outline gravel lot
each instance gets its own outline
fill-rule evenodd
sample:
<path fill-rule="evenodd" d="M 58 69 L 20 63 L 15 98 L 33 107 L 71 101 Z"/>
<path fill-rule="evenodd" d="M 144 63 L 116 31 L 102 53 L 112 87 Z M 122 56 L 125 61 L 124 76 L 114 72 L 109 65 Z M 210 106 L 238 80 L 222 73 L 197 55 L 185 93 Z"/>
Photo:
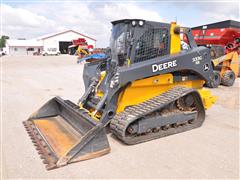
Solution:
<path fill-rule="evenodd" d="M 36 110 L 49 99 L 57 95 L 75 102 L 80 98 L 84 91 L 82 76 L 83 65 L 76 64 L 76 57 L 72 56 L 60 56 L 42 57 L 22 56 L 2 57 L 1 60 L 3 72 L 3 78 L 1 82 L 3 89 L 2 119 L 3 153 L 1 158 L 3 165 L 3 178 L 63 178 L 171 178 L 224 178 L 228 179 L 233 178 L 239 178 L 239 105 L 240 80 L 238 79 L 234 86 L 229 88 L 221 86 L 217 89 L 211 90 L 213 94 L 219 96 L 219 100 L 212 108 L 208 110 L 206 120 L 202 127 L 194 130 L 160 139 L 132 146 L 125 145 L 118 141 L 109 133 L 108 137 L 111 148 L 111 153 L 102 157 L 69 165 L 52 171 L 46 171 L 45 168 L 23 126 L 22 121 L 27 119 L 30 114 Z"/>

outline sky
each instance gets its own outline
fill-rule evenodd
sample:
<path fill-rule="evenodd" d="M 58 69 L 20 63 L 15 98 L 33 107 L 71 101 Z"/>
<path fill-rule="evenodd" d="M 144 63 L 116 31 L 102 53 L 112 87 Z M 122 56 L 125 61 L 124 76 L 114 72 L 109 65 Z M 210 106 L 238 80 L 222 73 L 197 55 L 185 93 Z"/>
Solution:
<path fill-rule="evenodd" d="M 30 39 L 47 34 L 64 31 L 65 30 L 72 29 L 96 39 L 97 41 L 97 47 L 108 47 L 111 31 L 111 21 L 126 18 L 139 18 L 149 20 L 169 23 L 177 20 L 177 23 L 183 26 L 192 27 L 225 20 L 240 20 L 239 1 L 203 0 L 198 0 L 192 1 L 188 0 L 174 1 L 159 1 L 155 0 L 151 1 L 112 1 L 103 0 L 105 1 L 78 1 L 74 0 L 70 1 L 51 0 L 1 0 L 1 35 L 8 35 L 11 39 L 22 38 Z"/>

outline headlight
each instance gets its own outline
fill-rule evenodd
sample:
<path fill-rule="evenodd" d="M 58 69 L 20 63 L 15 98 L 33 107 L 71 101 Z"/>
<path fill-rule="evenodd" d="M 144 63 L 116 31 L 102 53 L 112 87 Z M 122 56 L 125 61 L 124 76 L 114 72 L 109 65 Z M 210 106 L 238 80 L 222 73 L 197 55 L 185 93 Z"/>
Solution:
<path fill-rule="evenodd" d="M 136 26 L 136 21 L 132 21 L 132 26 Z"/>
<path fill-rule="evenodd" d="M 139 26 L 143 26 L 144 23 L 141 19 L 139 22 Z"/>

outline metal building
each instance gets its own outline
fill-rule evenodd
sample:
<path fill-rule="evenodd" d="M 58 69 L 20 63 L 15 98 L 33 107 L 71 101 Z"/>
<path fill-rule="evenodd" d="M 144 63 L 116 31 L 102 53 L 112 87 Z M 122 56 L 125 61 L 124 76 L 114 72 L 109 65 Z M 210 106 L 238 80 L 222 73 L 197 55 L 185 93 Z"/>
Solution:
<path fill-rule="evenodd" d="M 95 48 L 96 46 L 96 39 L 93 38 L 85 35 L 73 30 L 67 30 L 62 32 L 50 34 L 42 36 L 29 40 L 25 40 L 11 39 L 7 40 L 6 44 L 7 54 L 12 55 L 31 55 L 35 53 L 40 53 L 44 50 L 46 51 L 49 49 L 57 49 L 58 52 L 59 50 L 61 54 L 67 54 L 68 52 L 68 48 L 72 43 L 72 41 L 79 38 L 83 38 L 86 39 L 87 43 Z"/>
<path fill-rule="evenodd" d="M 6 54 L 13 55 L 33 55 L 35 53 L 39 53 L 43 51 L 43 48 L 42 41 L 32 40 L 14 40 L 10 39 L 6 41 Z"/>

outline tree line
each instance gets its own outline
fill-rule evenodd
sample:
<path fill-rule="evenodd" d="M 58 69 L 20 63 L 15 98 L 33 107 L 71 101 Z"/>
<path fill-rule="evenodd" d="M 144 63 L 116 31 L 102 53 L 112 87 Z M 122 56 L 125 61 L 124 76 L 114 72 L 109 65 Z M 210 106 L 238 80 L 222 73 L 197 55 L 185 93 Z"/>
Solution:
<path fill-rule="evenodd" d="M 6 40 L 10 38 L 8 37 L 10 36 L 2 35 L 0 39 L 0 48 L 1 48 L 5 47 L 6 43 Z"/>

